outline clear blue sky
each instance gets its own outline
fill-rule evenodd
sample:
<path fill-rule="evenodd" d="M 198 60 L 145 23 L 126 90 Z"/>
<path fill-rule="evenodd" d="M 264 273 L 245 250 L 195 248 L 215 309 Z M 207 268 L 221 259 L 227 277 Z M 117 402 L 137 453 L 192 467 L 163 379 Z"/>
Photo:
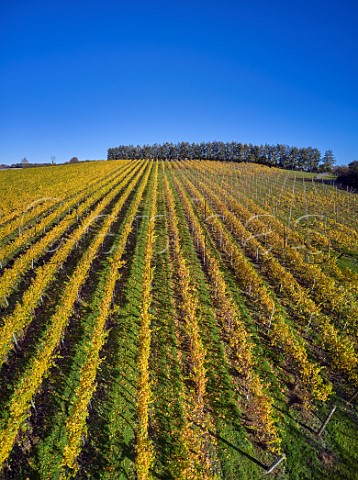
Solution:
<path fill-rule="evenodd" d="M 356 0 L 322 1 L 253 0 L 219 1 L 136 1 L 0 0 L 0 163 L 19 162 L 25 155 L 31 162 L 46 162 L 55 154 L 57 162 L 68 161 L 73 155 L 83 159 L 105 158 L 108 147 L 131 143 L 138 144 L 171 141 L 203 141 L 216 140 L 318 147 L 323 152 L 332 148 L 339 164 L 358 159 L 358 4 Z"/>

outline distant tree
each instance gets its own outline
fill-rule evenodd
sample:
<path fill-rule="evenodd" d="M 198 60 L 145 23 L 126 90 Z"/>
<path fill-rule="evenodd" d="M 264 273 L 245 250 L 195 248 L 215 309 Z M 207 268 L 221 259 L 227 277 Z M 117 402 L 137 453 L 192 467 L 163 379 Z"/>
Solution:
<path fill-rule="evenodd" d="M 79 161 L 78 157 L 72 157 L 69 162 L 69 163 L 73 164 L 71 163 L 78 163 Z"/>
<path fill-rule="evenodd" d="M 332 150 L 326 150 L 325 154 L 322 159 L 321 161 L 320 170 L 326 172 L 332 172 L 333 167 L 336 161 L 334 156 Z"/>
<path fill-rule="evenodd" d="M 348 167 L 340 167 L 335 169 L 335 172 L 339 175 L 337 179 L 338 182 L 348 187 L 354 188 L 354 189 L 358 190 L 358 160 L 348 163 Z"/>
<path fill-rule="evenodd" d="M 357 175 L 358 175 L 358 160 L 355 160 L 348 164 L 348 167 L 351 171 L 353 173 Z"/>
<path fill-rule="evenodd" d="M 309 147 L 305 150 L 307 150 L 307 161 L 305 166 L 305 170 L 311 172 L 317 172 L 319 168 L 319 164 L 321 156 L 321 155 L 320 151 L 316 148 Z"/>
<path fill-rule="evenodd" d="M 290 157 L 289 147 L 285 145 L 279 144 L 278 143 L 276 149 L 277 147 L 278 166 L 281 168 L 287 169 L 288 168 L 292 168 L 292 157 Z"/>
<path fill-rule="evenodd" d="M 293 169 L 300 168 L 301 165 L 300 162 L 302 159 L 302 154 L 298 148 L 296 147 L 291 147 L 287 149 L 289 151 L 287 152 L 288 158 L 288 163 L 289 167 Z"/>
<path fill-rule="evenodd" d="M 346 175 L 349 173 L 349 169 L 348 166 L 342 165 L 337 166 L 333 167 L 332 172 L 332 173 L 338 177 L 345 175 Z"/>

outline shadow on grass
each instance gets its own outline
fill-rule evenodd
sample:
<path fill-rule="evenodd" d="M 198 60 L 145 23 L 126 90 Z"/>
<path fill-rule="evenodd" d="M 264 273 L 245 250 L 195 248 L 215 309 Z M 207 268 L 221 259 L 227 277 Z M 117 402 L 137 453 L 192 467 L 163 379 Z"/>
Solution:
<path fill-rule="evenodd" d="M 268 466 L 267 466 L 258 460 L 248 453 L 243 450 L 237 446 L 233 444 L 221 436 L 214 432 L 210 430 L 209 429 L 209 433 L 215 438 L 220 441 L 224 443 L 231 448 L 258 466 L 265 470 L 267 470 Z"/>

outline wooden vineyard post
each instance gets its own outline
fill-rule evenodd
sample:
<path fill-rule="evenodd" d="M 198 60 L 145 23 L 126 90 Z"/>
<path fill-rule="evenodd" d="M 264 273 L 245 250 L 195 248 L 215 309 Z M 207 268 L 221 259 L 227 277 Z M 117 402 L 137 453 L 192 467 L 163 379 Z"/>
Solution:
<path fill-rule="evenodd" d="M 270 466 L 266 467 L 266 474 L 268 474 L 272 473 L 273 470 L 285 459 L 285 455 L 282 455 L 278 457 Z"/>
<path fill-rule="evenodd" d="M 320 429 L 317 434 L 319 436 L 321 436 L 328 423 L 336 409 L 336 407 L 338 406 L 334 405 L 326 418 L 323 423 Z"/>

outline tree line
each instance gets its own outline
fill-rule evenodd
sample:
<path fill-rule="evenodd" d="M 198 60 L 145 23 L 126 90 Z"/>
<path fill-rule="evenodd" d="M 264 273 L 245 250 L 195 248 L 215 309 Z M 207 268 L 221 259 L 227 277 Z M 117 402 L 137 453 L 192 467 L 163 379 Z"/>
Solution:
<path fill-rule="evenodd" d="M 154 144 L 152 145 L 120 145 L 117 147 L 108 148 L 107 155 L 107 160 L 124 159 L 141 159 L 182 160 L 188 159 L 229 161 L 238 162 L 250 162 L 287 169 L 309 171 L 307 172 L 331 171 L 335 161 L 332 150 L 327 150 L 322 159 L 320 151 L 316 148 L 310 147 L 297 148 L 281 144 L 273 145 L 255 145 L 236 142 L 224 142 L 214 141 L 212 142 L 191 143 L 187 142 Z"/>
<path fill-rule="evenodd" d="M 22 158 L 21 162 L 11 164 L 11 165 L 4 164 L 0 164 L 0 170 L 5 169 L 9 169 L 30 168 L 34 168 L 52 166 L 56 166 L 55 157 L 51 157 L 51 162 L 47 162 L 41 163 L 31 162 L 25 157 L 23 158 Z M 69 161 L 65 162 L 63 163 L 65 164 L 69 164 L 78 163 L 81 161 L 76 157 L 72 157 Z M 86 162 L 90 160 L 84 160 L 81 162 Z"/>

